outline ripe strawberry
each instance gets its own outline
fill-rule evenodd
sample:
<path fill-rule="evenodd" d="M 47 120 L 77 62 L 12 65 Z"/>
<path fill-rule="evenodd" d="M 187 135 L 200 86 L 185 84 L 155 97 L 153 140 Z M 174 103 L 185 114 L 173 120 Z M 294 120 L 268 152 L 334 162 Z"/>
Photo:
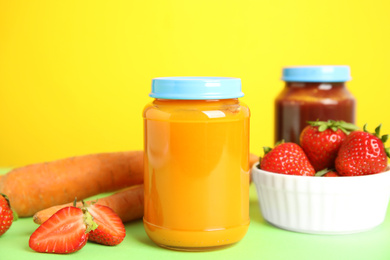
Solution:
<path fill-rule="evenodd" d="M 371 133 L 367 132 L 365 124 L 363 131 L 356 131 L 351 133 L 342 144 L 336 159 L 336 169 L 339 174 L 345 176 L 352 176 L 373 174 L 383 172 L 387 166 L 387 158 L 389 155 L 389 148 L 385 148 L 384 144 L 388 138 L 388 134 L 380 137 L 380 132 L 381 124 L 375 129 L 375 133 Z"/>
<path fill-rule="evenodd" d="M 323 169 L 325 170 L 318 171 L 315 175 L 315 176 L 320 177 L 340 177 L 340 176 L 335 170 Z"/>
<path fill-rule="evenodd" d="M 109 207 L 97 204 L 93 204 L 88 206 L 88 210 L 91 214 L 93 216 L 94 220 L 98 225 L 97 229 L 89 233 L 89 240 L 100 244 L 112 246 L 120 244 L 123 240 L 126 234 L 126 231 L 122 221 L 116 213 Z"/>
<path fill-rule="evenodd" d="M 87 242 L 90 231 L 96 229 L 96 223 L 92 220 L 92 216 L 85 210 L 73 206 L 69 206 L 59 210 L 46 221 L 39 226 L 30 237 L 29 242 L 29 247 L 38 252 L 64 254 L 71 253 L 80 250 Z"/>
<path fill-rule="evenodd" d="M 16 217 L 13 211 L 12 211 L 8 197 L 5 195 L 0 193 L 0 236 L 4 234 L 10 227 L 12 224 L 15 219 L 16 221 Z"/>
<path fill-rule="evenodd" d="M 276 173 L 286 174 L 291 175 L 295 175 L 314 176 L 315 171 L 304 152 L 298 144 L 292 143 L 282 143 L 276 145 L 274 149 L 264 148 L 265 153 L 264 157 L 260 160 L 260 169 Z"/>
<path fill-rule="evenodd" d="M 332 171 L 329 172 L 323 175 L 323 177 L 339 177 L 341 176 L 336 173 L 338 172 Z"/>
<path fill-rule="evenodd" d="M 341 144 L 350 132 L 358 129 L 358 127 L 352 124 L 341 121 L 336 121 L 330 120 L 326 122 L 322 121 L 309 121 L 308 124 L 301 133 L 300 138 L 300 144 L 306 155 L 316 171 L 322 170 L 326 168 L 330 169 L 335 167 L 334 162 Z"/>

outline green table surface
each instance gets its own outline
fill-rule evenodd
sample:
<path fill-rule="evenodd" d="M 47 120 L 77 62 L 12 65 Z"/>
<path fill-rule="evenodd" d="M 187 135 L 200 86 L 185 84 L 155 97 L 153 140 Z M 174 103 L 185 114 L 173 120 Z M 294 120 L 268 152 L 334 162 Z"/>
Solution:
<path fill-rule="evenodd" d="M 38 226 L 33 222 L 32 218 L 22 218 L 13 223 L 11 227 L 0 239 L 0 260 L 23 259 L 33 260 L 38 259 L 64 259 L 70 257 L 74 259 L 113 259 L 117 260 L 126 259 L 205 259 L 258 259 L 273 260 L 281 259 L 285 260 L 294 259 L 306 260 L 337 259 L 347 260 L 351 259 L 358 260 L 390 260 L 390 214 L 389 210 L 384 222 L 379 226 L 369 231 L 347 235 L 317 235 L 298 233 L 279 229 L 267 223 L 262 216 L 258 204 L 256 190 L 252 183 L 250 190 L 250 215 L 251 221 L 249 229 L 244 239 L 234 245 L 223 249 L 205 252 L 184 252 L 174 251 L 158 247 L 148 238 L 144 230 L 142 220 L 140 220 L 125 224 L 127 234 L 123 242 L 119 246 L 109 247 L 88 242 L 80 251 L 67 255 L 61 255 L 37 253 L 30 249 L 28 245 L 29 237 Z M 0 168 L 0 174 L 7 171 Z"/>

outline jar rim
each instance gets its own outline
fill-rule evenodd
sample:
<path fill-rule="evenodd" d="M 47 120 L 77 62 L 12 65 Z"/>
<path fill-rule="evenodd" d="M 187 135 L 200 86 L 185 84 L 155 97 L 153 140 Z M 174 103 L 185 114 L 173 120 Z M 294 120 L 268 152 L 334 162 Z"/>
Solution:
<path fill-rule="evenodd" d="M 282 80 L 289 82 L 345 82 L 351 80 L 350 67 L 346 65 L 320 65 L 316 66 L 300 66 L 284 67 L 282 71 Z"/>
<path fill-rule="evenodd" d="M 161 77 L 152 79 L 152 88 L 149 96 L 154 98 L 167 99 L 180 99 L 195 100 L 218 99 L 226 99 L 243 97 L 245 95 L 241 90 L 241 79 L 229 77 Z"/>

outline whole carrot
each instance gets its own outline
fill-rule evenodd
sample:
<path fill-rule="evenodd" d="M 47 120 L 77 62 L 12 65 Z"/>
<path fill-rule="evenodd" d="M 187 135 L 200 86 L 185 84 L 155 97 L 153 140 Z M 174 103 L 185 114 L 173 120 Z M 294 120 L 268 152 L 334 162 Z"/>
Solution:
<path fill-rule="evenodd" d="M 53 206 L 71 202 L 76 197 L 81 200 L 97 194 L 114 191 L 134 185 L 143 183 L 143 151 L 130 151 L 124 152 L 95 154 L 63 159 L 55 161 L 30 165 L 15 169 L 3 176 L 0 180 L 0 192 L 8 196 L 14 209 L 20 217 L 26 217 L 31 216 L 40 210 Z"/>
<path fill-rule="evenodd" d="M 96 204 L 104 205 L 109 207 L 116 212 L 123 222 L 126 222 L 141 218 L 142 218 L 144 209 L 144 200 L 143 185 L 137 185 L 130 187 L 109 196 L 104 197 L 97 200 Z M 35 213 L 33 217 L 33 221 L 38 224 L 41 224 L 49 218 L 55 213 L 59 210 L 65 207 L 73 205 L 73 203 L 69 203 L 67 204 L 59 205 L 48 208 Z M 81 207 L 82 203 L 78 201 L 76 206 Z M 87 201 L 87 203 L 91 203 L 91 201 Z"/>
<path fill-rule="evenodd" d="M 144 201 L 143 185 L 138 185 L 126 189 L 109 196 L 101 198 L 96 203 L 107 206 L 114 210 L 119 216 L 123 222 L 131 221 L 143 217 Z M 33 219 L 35 223 L 40 224 L 47 220 L 51 216 L 56 212 L 62 208 L 73 205 L 73 202 L 66 204 L 53 206 L 49 208 L 42 210 L 38 212 L 34 215 Z M 251 168 L 259 159 L 258 156 L 254 154 L 250 154 L 250 158 L 249 163 Z M 78 202 L 76 206 L 81 207 L 83 203 Z"/>

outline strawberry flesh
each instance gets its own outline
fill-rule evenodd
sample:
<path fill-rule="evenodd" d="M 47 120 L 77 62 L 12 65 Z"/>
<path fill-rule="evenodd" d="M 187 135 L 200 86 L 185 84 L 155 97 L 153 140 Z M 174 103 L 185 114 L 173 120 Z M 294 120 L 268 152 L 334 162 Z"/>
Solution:
<path fill-rule="evenodd" d="M 29 247 L 38 252 L 50 253 L 65 254 L 74 252 L 80 250 L 86 243 L 88 239 L 87 225 L 84 222 L 84 212 L 79 208 L 70 206 L 72 207 L 66 207 L 60 210 L 39 226 L 31 236 L 29 242 Z"/>

